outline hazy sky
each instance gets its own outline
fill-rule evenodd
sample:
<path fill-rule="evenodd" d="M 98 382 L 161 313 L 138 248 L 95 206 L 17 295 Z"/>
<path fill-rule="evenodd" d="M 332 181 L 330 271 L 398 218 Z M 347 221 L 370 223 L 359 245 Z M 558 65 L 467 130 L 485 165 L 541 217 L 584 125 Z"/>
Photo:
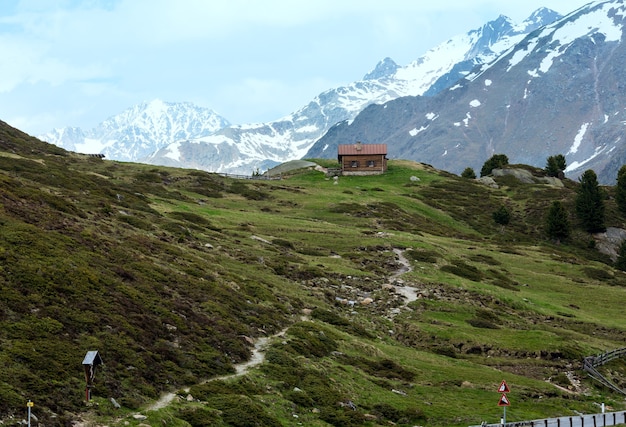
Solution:
<path fill-rule="evenodd" d="M 548 7 L 564 15 L 590 2 L 585 0 L 200 0 L 0 0 L 0 119 L 33 135 L 46 132 L 56 127 L 77 126 L 87 129 L 135 104 L 156 99 L 174 102 L 191 102 L 214 110 L 233 123 L 242 124 L 276 120 L 302 107 L 323 91 L 359 80 L 383 58 L 390 57 L 400 65 L 407 65 L 438 44 L 454 36 L 479 27 L 503 14 L 520 23 L 539 7 Z"/>

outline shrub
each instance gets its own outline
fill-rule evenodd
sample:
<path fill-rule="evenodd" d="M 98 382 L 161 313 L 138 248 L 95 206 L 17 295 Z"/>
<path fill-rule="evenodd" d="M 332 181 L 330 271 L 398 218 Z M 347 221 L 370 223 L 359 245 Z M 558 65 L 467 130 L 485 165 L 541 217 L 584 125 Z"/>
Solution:
<path fill-rule="evenodd" d="M 190 424 L 193 427 L 207 427 L 216 425 L 220 419 L 219 411 L 214 409 L 196 406 L 192 407 L 184 407 L 177 412 L 176 416 Z"/>
<path fill-rule="evenodd" d="M 280 422 L 268 414 L 266 412 L 262 406 L 247 397 L 234 395 L 226 395 L 213 398 L 207 401 L 208 405 L 221 411 L 221 418 L 226 425 L 237 427 L 254 427 L 258 426 L 271 427 L 281 427 Z"/>
<path fill-rule="evenodd" d="M 408 259 L 419 262 L 432 263 L 436 263 L 439 256 L 438 252 L 426 250 L 411 249 L 413 250 L 406 251 L 404 254 Z"/>
<path fill-rule="evenodd" d="M 443 271 L 448 272 L 461 277 L 477 282 L 481 281 L 483 278 L 483 274 L 480 270 L 473 266 L 469 265 L 462 261 L 458 260 L 453 262 L 453 265 L 445 265 L 440 268 Z"/>
<path fill-rule="evenodd" d="M 309 323 L 295 324 L 289 329 L 289 333 L 293 338 L 289 340 L 285 348 L 296 354 L 308 357 L 323 357 L 329 355 L 339 347 L 335 339 L 335 335 L 330 332 Z"/>
<path fill-rule="evenodd" d="M 506 165 L 508 165 L 509 161 L 507 156 L 503 154 L 496 154 L 486 161 L 481 169 L 480 177 L 486 176 L 491 174 L 494 169 L 500 168 Z"/>
<path fill-rule="evenodd" d="M 509 210 L 503 205 L 501 205 L 497 210 L 493 212 L 492 216 L 495 222 L 500 225 L 508 225 L 510 221 L 510 215 L 511 217 Z"/>
<path fill-rule="evenodd" d="M 461 174 L 462 179 L 463 178 L 470 179 L 475 179 L 476 177 L 476 175 L 474 171 L 471 167 L 466 167 Z"/>

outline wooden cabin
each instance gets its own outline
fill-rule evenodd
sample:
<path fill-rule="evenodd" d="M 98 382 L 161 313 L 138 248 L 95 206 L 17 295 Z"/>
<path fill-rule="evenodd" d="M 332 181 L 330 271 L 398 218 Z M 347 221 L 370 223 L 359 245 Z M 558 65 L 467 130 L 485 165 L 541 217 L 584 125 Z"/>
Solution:
<path fill-rule="evenodd" d="M 359 141 L 354 144 L 338 145 L 338 161 L 340 165 L 342 175 L 359 175 L 382 174 L 387 170 L 387 144 L 363 144 Z"/>

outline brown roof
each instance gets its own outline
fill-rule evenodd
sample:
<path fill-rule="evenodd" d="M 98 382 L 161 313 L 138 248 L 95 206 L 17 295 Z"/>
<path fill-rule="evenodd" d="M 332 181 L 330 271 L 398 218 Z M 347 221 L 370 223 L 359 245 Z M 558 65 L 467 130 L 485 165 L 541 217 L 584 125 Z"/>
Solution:
<path fill-rule="evenodd" d="M 346 144 L 338 146 L 338 155 L 387 155 L 387 144 L 368 144 L 356 143 L 354 144 Z"/>

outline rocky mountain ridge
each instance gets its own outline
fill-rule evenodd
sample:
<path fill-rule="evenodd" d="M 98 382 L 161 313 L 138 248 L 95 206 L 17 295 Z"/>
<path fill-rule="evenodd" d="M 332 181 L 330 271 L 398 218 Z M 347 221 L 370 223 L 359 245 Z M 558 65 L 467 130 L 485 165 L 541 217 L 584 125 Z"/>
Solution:
<path fill-rule="evenodd" d="M 487 63 L 532 31 L 561 17 L 556 12 L 541 7 L 520 25 L 515 25 L 509 18 L 501 16 L 478 29 L 459 35 L 436 47 L 406 66 L 399 66 L 389 58 L 385 58 L 361 80 L 346 86 L 325 91 L 299 110 L 273 122 L 241 125 L 230 125 L 220 116 L 194 114 L 198 120 L 208 121 L 209 126 L 190 126 L 191 119 L 178 114 L 170 119 L 160 116 L 158 120 L 150 120 L 151 104 L 135 107 L 130 111 L 145 117 L 142 125 L 117 116 L 109 119 L 92 131 L 70 128 L 54 131 L 39 138 L 71 150 L 101 152 L 113 159 L 138 161 L 156 164 L 201 169 L 210 171 L 249 174 L 256 170 L 265 170 L 285 161 L 302 158 L 319 138 L 338 122 L 352 119 L 369 104 L 380 104 L 405 96 L 432 95 L 451 85 L 460 77 L 466 75 L 478 64 Z M 178 119 L 185 121 L 184 132 L 172 132 Z M 154 122 L 170 122 L 170 127 L 155 126 Z M 134 115 L 124 112 L 123 117 Z"/>
<path fill-rule="evenodd" d="M 191 103 L 177 103 L 165 102 L 157 99 L 134 106 L 104 121 L 92 130 L 86 130 L 76 127 L 69 127 L 53 130 L 47 134 L 38 136 L 41 140 L 52 143 L 67 150 L 90 154 L 103 153 L 107 158 L 124 161 L 139 161 L 172 141 L 206 136 L 230 124 L 226 119 L 210 109 L 197 106 Z"/>
<path fill-rule="evenodd" d="M 511 162 L 544 167 L 547 157 L 557 154 L 565 155 L 568 165 L 566 176 L 574 179 L 587 169 L 593 169 L 603 184 L 614 184 L 620 167 L 626 162 L 626 147 L 623 140 L 626 99 L 623 84 L 626 65 L 626 46 L 623 42 L 625 4 L 621 1 L 596 1 L 531 34 L 489 64 L 483 64 L 456 84 L 432 97 L 403 97 L 381 105 L 370 105 L 352 121 L 345 121 L 334 127 L 312 147 L 306 156 L 333 158 L 337 144 L 358 140 L 367 143 L 387 143 L 390 157 L 417 160 L 458 174 L 467 167 L 479 170 L 486 159 L 497 153 L 506 154 Z"/>

